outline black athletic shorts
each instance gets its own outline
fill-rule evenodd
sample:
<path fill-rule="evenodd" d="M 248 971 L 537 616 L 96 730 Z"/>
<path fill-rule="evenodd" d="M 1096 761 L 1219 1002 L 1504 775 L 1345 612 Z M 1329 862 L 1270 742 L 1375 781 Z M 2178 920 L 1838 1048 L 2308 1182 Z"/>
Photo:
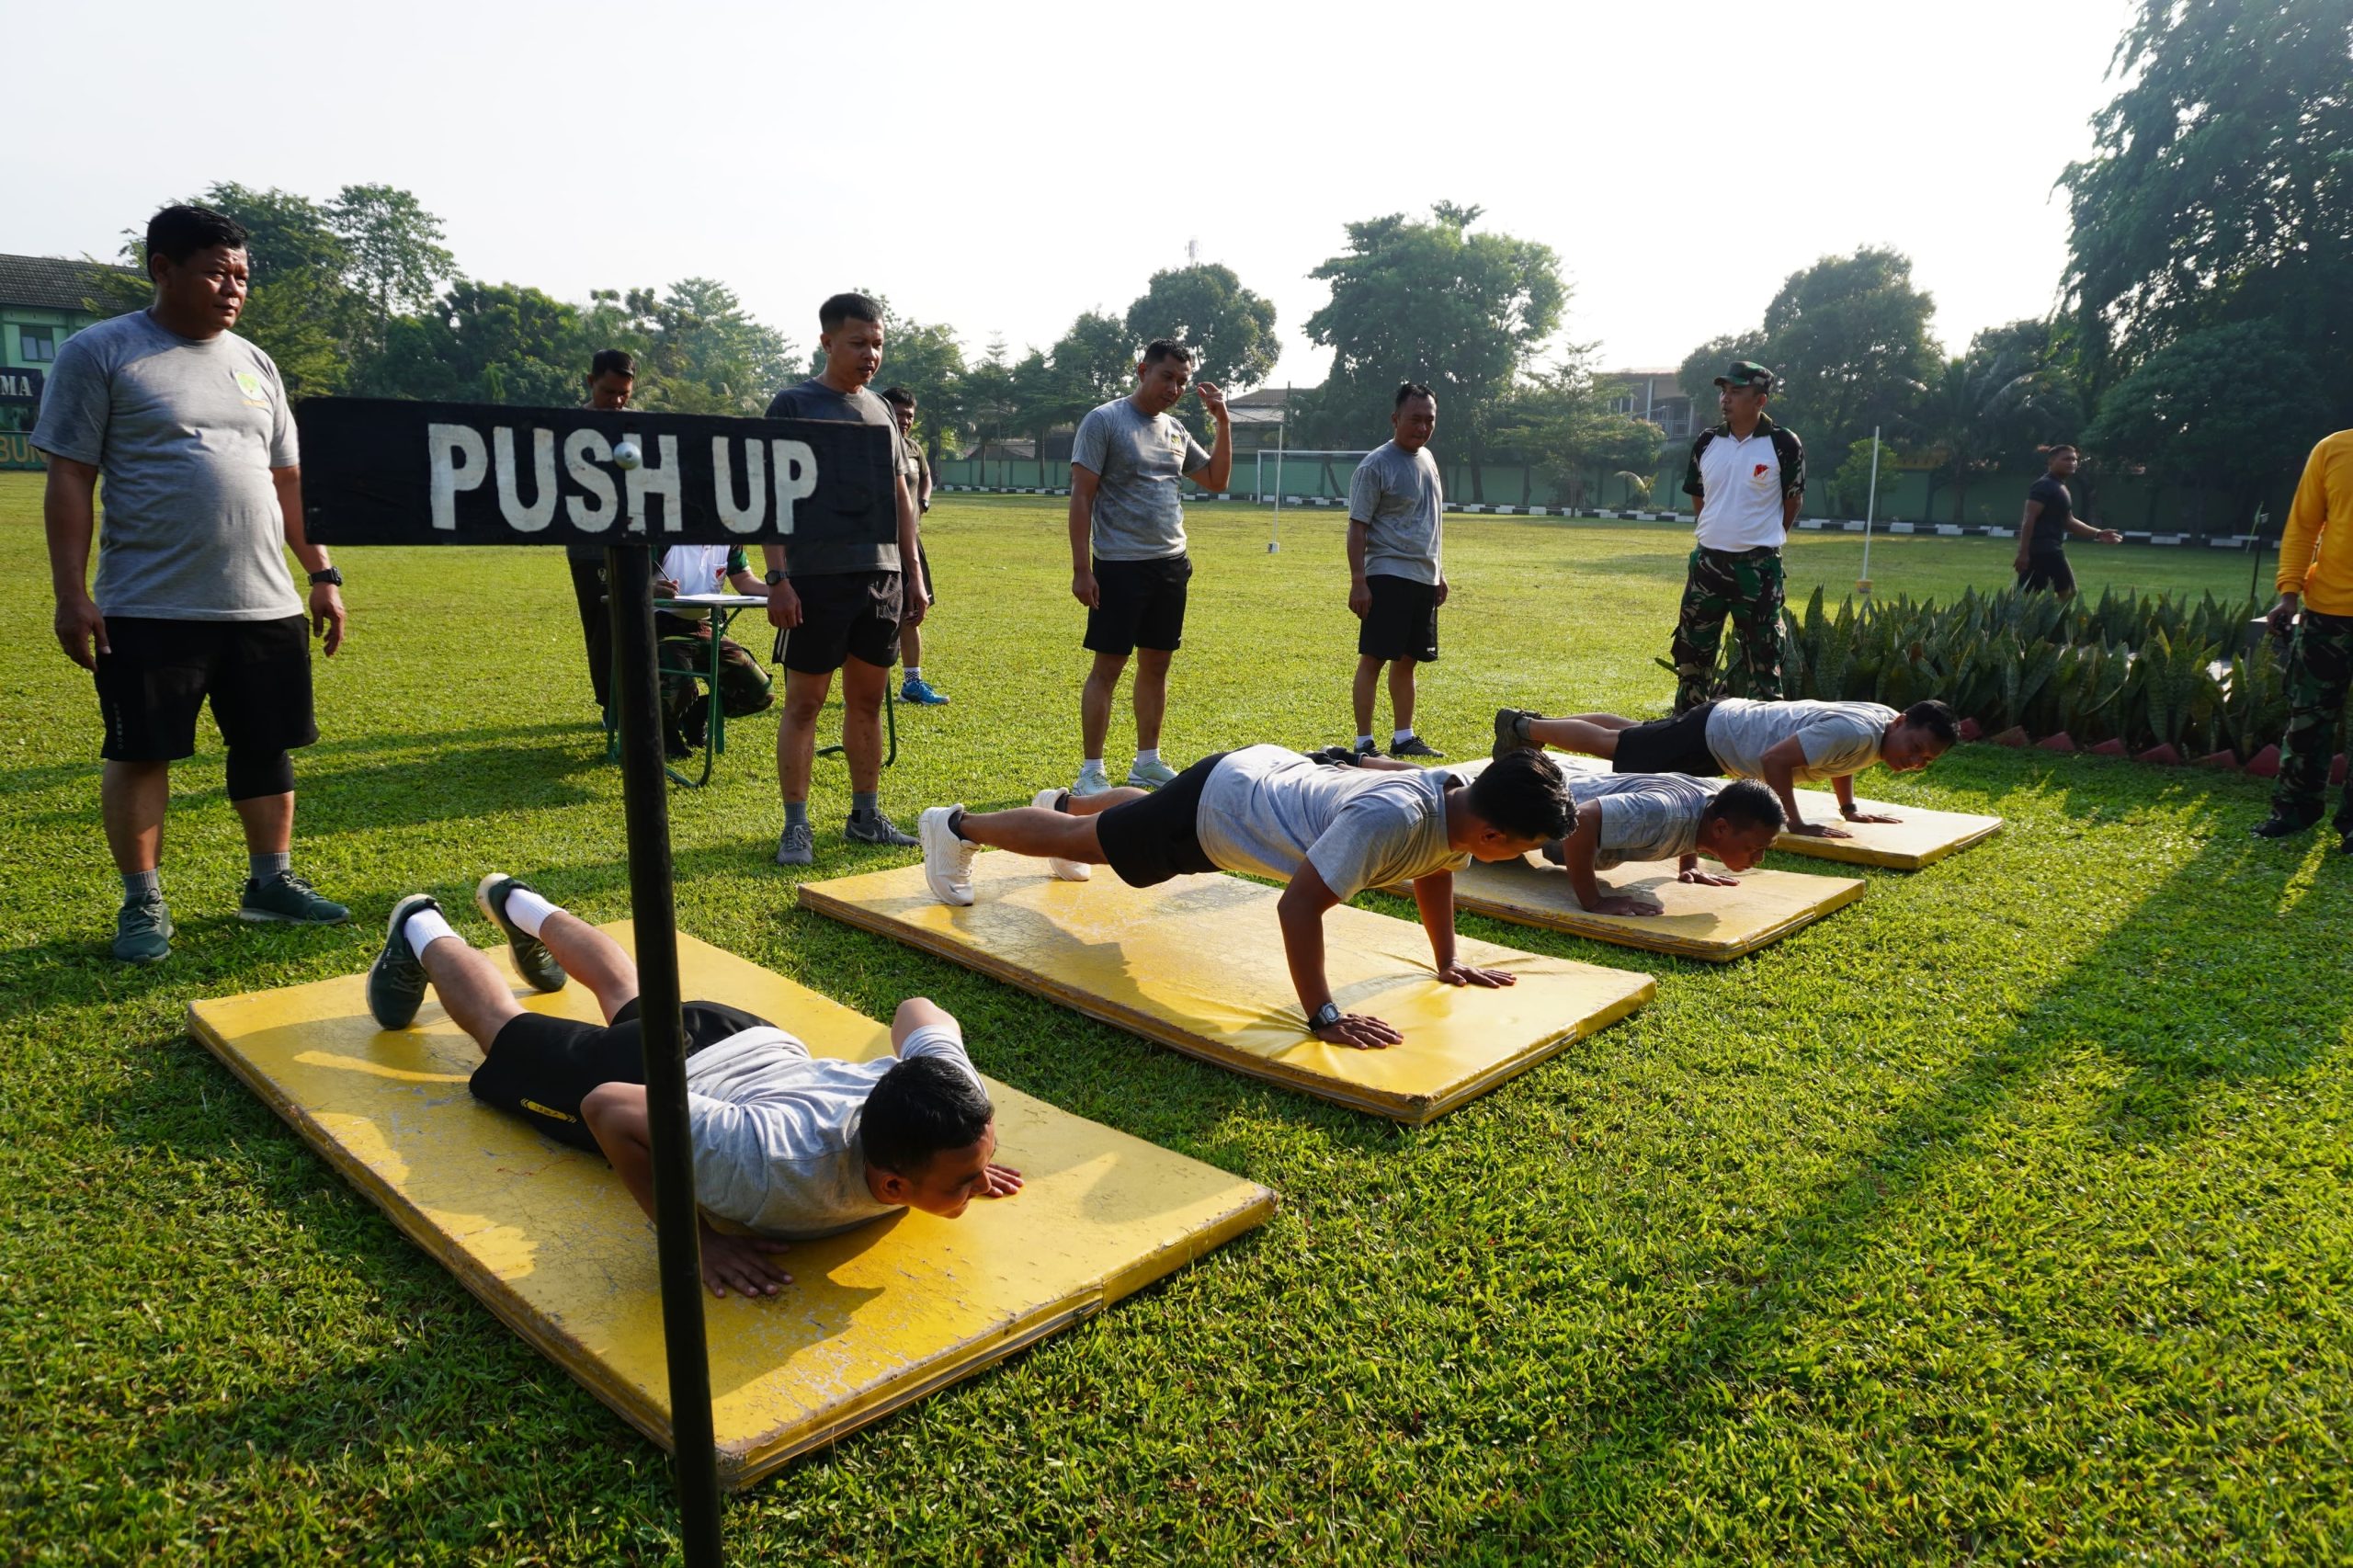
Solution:
<path fill-rule="evenodd" d="M 147 762 L 177 760 L 194 755 L 198 714 L 209 698 L 216 725 L 229 749 L 267 755 L 312 744 L 319 738 L 313 717 L 308 618 L 299 615 L 279 619 L 216 621 L 107 617 L 104 624 L 110 651 L 97 655 L 96 683 L 105 730 L 101 756 L 108 760 Z"/>
<path fill-rule="evenodd" d="M 1651 721 L 1619 731 L 1612 769 L 1618 773 L 1680 773 L 1700 778 L 1722 776 L 1723 768 L 1709 748 L 1706 738 L 1707 721 L 1716 704 L 1711 701 L 1698 705 L 1678 716 Z"/>
<path fill-rule="evenodd" d="M 1210 776 L 1229 753 L 1219 753 L 1200 758 L 1145 799 L 1120 804 L 1100 813 L 1097 819 L 1097 841 L 1110 868 L 1127 885 L 1151 887 L 1181 875 L 1206 874 L 1218 869 L 1203 850 L 1197 831 L 1201 797 Z"/>
<path fill-rule="evenodd" d="M 620 1008 L 608 1027 L 525 1011 L 503 1026 L 469 1085 L 474 1098 L 517 1117 L 558 1141 L 594 1152 L 599 1148 L 581 1115 L 582 1103 L 592 1091 L 607 1083 L 644 1084 L 643 1044 L 638 1001 L 633 999 Z M 750 1028 L 767 1027 L 767 1020 L 719 1003 L 694 1000 L 682 1005 L 685 1048 L 688 1056 Z"/>
<path fill-rule="evenodd" d="M 1438 659 L 1437 585 L 1387 574 L 1367 575 L 1372 603 L 1359 623 L 1358 655 L 1386 661 L 1430 662 Z"/>
<path fill-rule="evenodd" d="M 793 576 L 789 579 L 801 602 L 802 619 L 800 626 L 778 633 L 773 658 L 790 670 L 806 674 L 829 674 L 841 668 L 850 656 L 886 669 L 897 662 L 902 608 L 902 574 L 896 570 Z"/>
<path fill-rule="evenodd" d="M 2016 589 L 2022 593 L 2046 589 L 2063 595 L 2075 593 L 2076 584 L 2070 563 L 2064 551 L 2030 552 L 2028 566 L 2017 574 Z"/>
<path fill-rule="evenodd" d="M 1173 652 L 1181 646 L 1189 580 L 1193 569 L 1188 555 L 1181 554 L 1150 561 L 1095 561 L 1091 565 L 1099 587 L 1100 605 L 1089 610 L 1082 646 L 1090 651 L 1125 656 L 1138 648 Z"/>

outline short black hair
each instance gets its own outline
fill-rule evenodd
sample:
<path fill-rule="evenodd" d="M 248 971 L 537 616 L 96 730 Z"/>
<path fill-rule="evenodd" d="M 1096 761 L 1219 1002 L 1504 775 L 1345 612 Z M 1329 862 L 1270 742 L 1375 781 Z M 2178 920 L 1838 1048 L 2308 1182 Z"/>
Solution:
<path fill-rule="evenodd" d="M 1574 809 L 1559 767 L 1540 751 L 1518 750 L 1493 762 L 1469 786 L 1468 805 L 1485 823 L 1515 838 L 1545 841 L 1564 837 L 1570 830 Z"/>
<path fill-rule="evenodd" d="M 2063 450 L 2074 453 L 2080 457 L 2080 449 L 2072 441 L 2059 441 L 2040 449 L 2047 458 Z"/>
<path fill-rule="evenodd" d="M 903 387 L 893 385 L 880 394 L 883 401 L 894 406 L 912 410 L 917 406 L 917 401 L 915 395 Z"/>
<path fill-rule="evenodd" d="M 971 1146 L 983 1136 L 994 1116 L 994 1108 L 980 1083 L 960 1066 L 936 1056 L 926 1055 L 902 1060 L 882 1075 L 866 1099 L 859 1125 L 861 1147 L 867 1165 L 907 1177 L 917 1177 L 938 1153 Z"/>
<path fill-rule="evenodd" d="M 249 241 L 248 231 L 233 218 L 205 207 L 175 203 L 155 213 L 146 228 L 146 252 L 150 262 L 159 256 L 176 264 L 188 260 L 195 253 L 216 246 L 244 248 Z"/>
<path fill-rule="evenodd" d="M 633 355 L 628 350 L 618 348 L 607 348 L 597 351 L 592 358 L 589 374 L 592 380 L 609 374 L 617 374 L 634 378 L 636 373 Z"/>
<path fill-rule="evenodd" d="M 1777 833 L 1786 826 L 1787 817 L 1781 805 L 1769 788 L 1758 780 L 1743 778 L 1731 781 L 1715 794 L 1703 817 L 1724 820 L 1736 828 L 1767 827 Z"/>
<path fill-rule="evenodd" d="M 1910 706 L 1900 715 L 1903 722 L 1926 731 L 1945 745 L 1949 746 L 1959 740 L 1958 718 L 1947 702 L 1938 699 L 1925 699 Z"/>
<path fill-rule="evenodd" d="M 831 332 L 849 319 L 880 324 L 884 321 L 881 304 L 870 297 L 857 292 L 843 292 L 830 297 L 820 305 L 819 316 L 822 331 Z"/>
<path fill-rule="evenodd" d="M 1409 400 L 1415 397 L 1428 398 L 1435 403 L 1437 400 L 1430 387 L 1426 384 L 1406 381 L 1399 383 L 1392 407 L 1400 408 Z"/>
<path fill-rule="evenodd" d="M 1147 366 L 1170 358 L 1181 358 L 1189 369 L 1195 362 L 1195 351 L 1189 347 L 1172 338 L 1156 338 L 1148 343 L 1142 351 L 1142 362 Z"/>

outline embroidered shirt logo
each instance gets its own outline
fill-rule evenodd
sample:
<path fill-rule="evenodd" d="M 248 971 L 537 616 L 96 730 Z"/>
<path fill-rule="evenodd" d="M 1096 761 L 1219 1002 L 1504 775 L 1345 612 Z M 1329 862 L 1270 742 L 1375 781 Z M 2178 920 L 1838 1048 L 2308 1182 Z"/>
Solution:
<path fill-rule="evenodd" d="M 247 403 L 267 405 L 268 402 L 268 390 L 266 381 L 256 371 L 236 371 L 233 378 Z"/>
<path fill-rule="evenodd" d="M 1761 478 L 1768 472 L 1768 465 L 1760 462 L 1754 465 L 1751 478 Z"/>

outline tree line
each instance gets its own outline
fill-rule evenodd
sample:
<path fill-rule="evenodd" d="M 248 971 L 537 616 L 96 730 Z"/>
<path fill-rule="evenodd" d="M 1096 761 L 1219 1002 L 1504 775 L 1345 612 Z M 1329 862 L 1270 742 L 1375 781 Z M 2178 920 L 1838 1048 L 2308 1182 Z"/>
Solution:
<path fill-rule="evenodd" d="M 2132 469 L 2207 492 L 2236 519 L 2273 494 L 2319 433 L 2353 423 L 2353 382 L 2322 374 L 2353 342 L 2353 0 L 2144 0 L 2110 62 L 2120 90 L 2094 119 L 2095 153 L 2060 173 L 2073 221 L 2068 257 L 2051 313 L 1987 329 L 1949 355 L 1933 334 L 1934 301 L 1899 250 L 1867 245 L 1790 273 L 1755 326 L 1699 344 L 1678 374 L 1703 419 L 1715 404 L 1711 381 L 1733 358 L 1760 360 L 1782 377 L 1773 413 L 1806 437 L 1824 509 L 1860 509 L 1874 428 L 1956 493 L 2059 437 L 2087 448 L 2086 481 Z M 443 224 L 409 191 L 351 185 L 326 200 L 223 183 L 194 197 L 249 228 L 255 290 L 241 329 L 270 353 L 295 391 L 555 405 L 576 400 L 586 358 L 606 346 L 637 353 L 643 404 L 679 412 L 758 414 L 777 388 L 818 363 L 713 278 L 595 291 L 584 304 L 466 276 L 444 243 Z M 1617 472 L 1644 489 L 1665 444 L 1658 427 L 1610 409 L 1589 348 L 1561 338 L 1569 289 L 1550 245 L 1479 228 L 1480 208 L 1442 200 L 1423 216 L 1394 213 L 1346 223 L 1341 247 L 1310 272 L 1330 294 L 1302 329 L 1332 355 L 1327 378 L 1287 400 L 1290 444 L 1349 449 L 1379 443 L 1400 381 L 1434 387 L 1449 458 L 1532 463 L 1576 503 L 1597 477 Z M 1236 395 L 1269 384 L 1278 363 L 1275 307 L 1222 264 L 1196 263 L 1154 273 L 1125 311 L 1082 311 L 1051 344 L 1014 353 L 1001 336 L 974 350 L 953 326 L 901 312 L 886 289 L 887 379 L 918 394 L 920 432 L 935 458 L 991 439 L 1045 437 L 1128 389 L 1141 346 L 1164 335 L 1194 347 L 1199 374 Z M 140 278 L 114 276 L 101 285 L 114 309 L 144 304 Z M 143 273 L 135 236 L 123 256 Z"/>

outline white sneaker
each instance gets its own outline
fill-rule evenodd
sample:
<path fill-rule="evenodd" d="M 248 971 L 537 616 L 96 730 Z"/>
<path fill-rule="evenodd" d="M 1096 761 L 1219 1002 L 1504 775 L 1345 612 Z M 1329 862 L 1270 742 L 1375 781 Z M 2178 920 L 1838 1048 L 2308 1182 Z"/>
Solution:
<path fill-rule="evenodd" d="M 1071 793 L 1076 797 L 1086 797 L 1105 792 L 1112 788 L 1107 775 L 1097 767 L 1083 767 L 1071 789 Z"/>
<path fill-rule="evenodd" d="M 972 869 L 979 846 L 961 838 L 949 827 L 950 819 L 961 806 L 926 808 L 918 818 L 918 838 L 922 847 L 925 879 L 929 891 L 945 904 L 968 907 L 975 902 L 971 878 Z"/>
<path fill-rule="evenodd" d="M 1177 771 L 1164 762 L 1155 760 L 1149 763 L 1140 758 L 1132 764 L 1126 781 L 1130 786 L 1154 790 L 1173 781 L 1177 778 Z"/>
<path fill-rule="evenodd" d="M 1088 881 L 1091 877 L 1091 868 L 1088 864 L 1056 857 L 1049 857 L 1049 866 L 1053 876 L 1059 880 L 1073 881 Z M 1033 799 L 1032 806 L 1052 811 L 1062 791 L 1052 786 L 1040 790 Z"/>

